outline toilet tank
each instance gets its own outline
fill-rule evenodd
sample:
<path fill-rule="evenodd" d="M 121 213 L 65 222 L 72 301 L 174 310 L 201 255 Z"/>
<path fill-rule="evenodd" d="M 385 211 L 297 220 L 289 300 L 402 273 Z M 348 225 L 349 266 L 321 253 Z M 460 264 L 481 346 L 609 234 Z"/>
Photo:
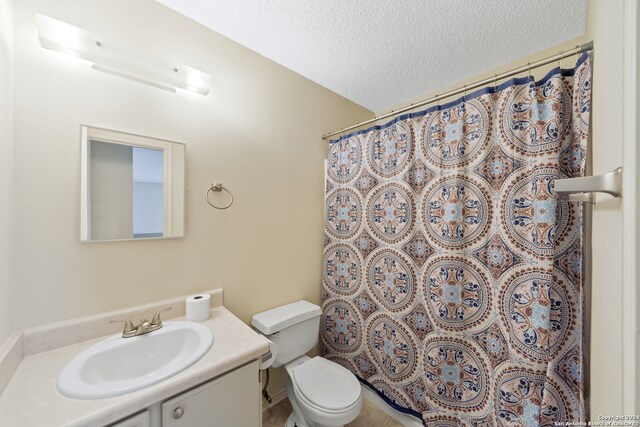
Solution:
<path fill-rule="evenodd" d="M 305 300 L 301 300 L 293 303 L 277 307 L 254 315 L 252 319 L 252 326 L 275 344 L 277 349 L 273 367 L 278 367 L 291 361 L 303 355 L 314 347 L 318 340 L 321 311 L 320 307 Z"/>

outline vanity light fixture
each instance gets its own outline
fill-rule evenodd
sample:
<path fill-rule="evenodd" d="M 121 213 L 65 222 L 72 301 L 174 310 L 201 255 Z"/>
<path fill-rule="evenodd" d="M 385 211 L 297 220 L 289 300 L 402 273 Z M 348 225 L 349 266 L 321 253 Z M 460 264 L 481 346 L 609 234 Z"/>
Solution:
<path fill-rule="evenodd" d="M 172 92 L 179 88 L 206 96 L 210 92 L 212 75 L 182 64 L 175 64 L 161 58 L 155 57 L 134 52 L 123 46 L 109 41 L 80 28 L 44 15 L 36 14 L 37 36 L 42 47 L 77 57 L 90 62 L 93 69 L 123 77 Z"/>

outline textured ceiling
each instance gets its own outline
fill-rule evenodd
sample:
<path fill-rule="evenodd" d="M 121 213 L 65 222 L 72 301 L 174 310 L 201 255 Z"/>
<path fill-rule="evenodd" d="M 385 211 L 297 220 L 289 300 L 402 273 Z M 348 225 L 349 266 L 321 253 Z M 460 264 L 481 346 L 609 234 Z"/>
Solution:
<path fill-rule="evenodd" d="M 377 112 L 520 58 L 583 34 L 586 20 L 586 0 L 329 0 L 321 1 L 287 0 L 158 0 L 157 1 L 290 69 L 371 110 Z"/>

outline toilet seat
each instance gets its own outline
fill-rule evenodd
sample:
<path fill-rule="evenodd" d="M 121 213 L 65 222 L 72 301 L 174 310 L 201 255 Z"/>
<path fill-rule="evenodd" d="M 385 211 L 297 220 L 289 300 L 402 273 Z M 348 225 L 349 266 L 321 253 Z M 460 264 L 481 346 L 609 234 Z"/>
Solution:
<path fill-rule="evenodd" d="M 331 410 L 317 405 L 309 401 L 306 397 L 302 396 L 298 389 L 294 386 L 298 403 L 307 407 L 307 408 L 323 414 L 333 416 L 337 416 L 351 412 L 355 408 L 361 404 L 360 398 L 358 399 L 349 406 L 345 408 L 338 410 Z"/>
<path fill-rule="evenodd" d="M 316 410 L 327 413 L 341 413 L 349 411 L 360 402 L 361 392 L 361 385 L 355 376 L 345 368 L 332 361 L 317 356 L 293 367 L 292 371 L 292 383 L 299 398 Z"/>

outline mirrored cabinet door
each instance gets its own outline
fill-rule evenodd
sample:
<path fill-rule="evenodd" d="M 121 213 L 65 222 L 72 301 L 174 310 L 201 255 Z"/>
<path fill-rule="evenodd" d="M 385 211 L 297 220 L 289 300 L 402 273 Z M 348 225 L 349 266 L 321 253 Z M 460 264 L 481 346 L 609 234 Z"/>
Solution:
<path fill-rule="evenodd" d="M 80 237 L 82 241 L 133 240 L 155 238 L 172 238 L 184 236 L 185 154 L 184 144 L 82 125 L 81 164 L 81 224 Z"/>

